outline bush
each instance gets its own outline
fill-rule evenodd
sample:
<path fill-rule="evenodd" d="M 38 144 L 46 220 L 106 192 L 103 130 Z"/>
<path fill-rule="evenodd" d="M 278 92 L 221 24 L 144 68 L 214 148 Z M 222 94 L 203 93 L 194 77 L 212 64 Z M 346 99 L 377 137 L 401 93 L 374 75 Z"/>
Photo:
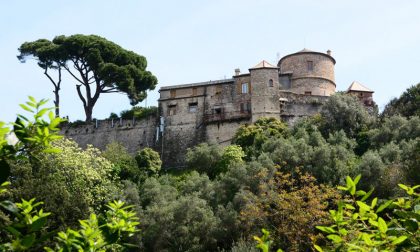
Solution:
<path fill-rule="evenodd" d="M 162 161 L 161 161 L 159 153 L 150 148 L 145 148 L 139 151 L 138 151 L 135 157 L 138 167 L 143 174 L 146 174 L 146 176 L 150 176 L 157 175 L 161 169 Z"/>

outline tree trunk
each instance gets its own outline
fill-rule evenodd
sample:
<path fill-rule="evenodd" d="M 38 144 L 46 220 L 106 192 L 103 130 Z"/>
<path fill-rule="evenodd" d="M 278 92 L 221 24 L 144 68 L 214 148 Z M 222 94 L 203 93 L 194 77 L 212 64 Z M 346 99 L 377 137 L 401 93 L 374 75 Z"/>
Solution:
<path fill-rule="evenodd" d="M 55 117 L 59 117 L 60 116 L 59 111 L 59 107 L 60 99 L 59 94 L 61 83 L 61 66 L 58 66 L 58 79 L 57 83 L 49 74 L 48 71 L 48 67 L 46 67 L 44 73 L 52 83 L 54 86 L 54 90 L 53 92 L 55 96 L 54 104 L 55 106 Z"/>
<path fill-rule="evenodd" d="M 55 97 L 54 103 L 55 107 L 55 117 L 60 117 L 59 105 L 60 101 L 59 93 L 59 89 L 57 89 L 54 91 Z"/>
<path fill-rule="evenodd" d="M 92 118 L 93 106 L 91 106 L 87 105 L 89 106 L 84 106 L 85 113 L 86 117 L 85 121 L 87 122 L 91 122 L 92 120 Z"/>

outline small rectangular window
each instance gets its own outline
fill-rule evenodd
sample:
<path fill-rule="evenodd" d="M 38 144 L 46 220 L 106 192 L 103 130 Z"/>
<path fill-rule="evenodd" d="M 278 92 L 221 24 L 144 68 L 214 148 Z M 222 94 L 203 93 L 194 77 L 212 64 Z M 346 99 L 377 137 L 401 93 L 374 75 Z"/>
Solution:
<path fill-rule="evenodd" d="M 215 114 L 222 114 L 223 111 L 221 107 L 216 107 L 213 109 Z"/>
<path fill-rule="evenodd" d="M 197 112 L 198 108 L 198 103 L 196 102 L 194 103 L 189 103 L 189 107 L 188 108 L 189 112 L 193 113 Z"/>
<path fill-rule="evenodd" d="M 215 92 L 217 95 L 222 93 L 222 87 L 223 86 L 220 85 L 216 86 L 216 92 Z"/>
<path fill-rule="evenodd" d="M 169 116 L 176 115 L 176 105 L 168 105 L 168 114 Z"/>
<path fill-rule="evenodd" d="M 248 83 L 242 83 L 242 94 L 247 94 L 249 92 L 248 87 Z"/>
<path fill-rule="evenodd" d="M 307 65 L 308 71 L 313 71 L 313 61 L 307 61 Z"/>
<path fill-rule="evenodd" d="M 170 90 L 170 96 L 171 98 L 175 98 L 176 96 L 176 90 Z"/>
<path fill-rule="evenodd" d="M 241 113 L 250 112 L 251 110 L 251 103 L 247 102 L 249 103 L 240 103 L 240 111 Z"/>
<path fill-rule="evenodd" d="M 311 91 L 305 91 L 305 95 L 311 95 Z"/>

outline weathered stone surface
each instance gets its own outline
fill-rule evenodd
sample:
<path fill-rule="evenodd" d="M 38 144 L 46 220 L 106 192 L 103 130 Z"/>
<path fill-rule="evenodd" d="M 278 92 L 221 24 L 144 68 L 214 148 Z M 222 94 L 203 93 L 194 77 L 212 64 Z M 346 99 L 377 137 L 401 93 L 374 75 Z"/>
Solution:
<path fill-rule="evenodd" d="M 167 168 L 179 168 L 184 166 L 186 150 L 202 142 L 211 142 L 223 145 L 229 145 L 237 129 L 244 124 L 250 124 L 261 117 L 275 117 L 292 125 L 300 118 L 318 113 L 331 94 L 335 93 L 334 58 L 327 54 L 304 50 L 284 57 L 278 62 L 278 68 L 268 64 L 259 64 L 248 73 L 235 75 L 230 79 L 162 87 L 160 91 L 159 108 L 159 118 L 154 117 L 138 122 L 123 121 L 121 125 L 111 127 L 109 122 L 100 122 L 97 129 L 94 125 L 63 129 L 65 135 L 72 138 L 82 145 L 91 144 L 103 149 L 106 145 L 114 140 L 125 145 L 131 153 L 135 153 L 139 148 L 151 147 L 160 152 L 163 162 L 163 166 Z M 371 101 L 371 94 L 356 94 L 364 101 Z M 286 85 L 280 83 L 286 76 L 291 82 Z M 164 132 L 157 132 L 156 127 L 162 127 Z M 159 125 L 162 117 L 164 122 L 163 126 Z"/>

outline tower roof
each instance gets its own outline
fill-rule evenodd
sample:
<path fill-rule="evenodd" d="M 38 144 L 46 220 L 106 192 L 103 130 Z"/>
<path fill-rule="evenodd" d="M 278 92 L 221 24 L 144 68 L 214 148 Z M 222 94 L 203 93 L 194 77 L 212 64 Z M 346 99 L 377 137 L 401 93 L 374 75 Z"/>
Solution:
<path fill-rule="evenodd" d="M 334 64 L 336 64 L 336 62 L 335 60 L 330 54 L 321 52 L 313 51 L 306 48 L 303 48 L 303 49 L 297 52 L 287 55 L 286 55 L 279 60 L 278 65 L 279 67 L 281 63 L 284 59 L 285 59 L 291 56 L 293 56 L 303 54 L 316 54 L 325 56 L 331 59 Z"/>
<path fill-rule="evenodd" d="M 255 66 L 249 69 L 253 69 L 268 68 L 279 68 L 271 64 L 264 60 L 262 61 Z"/>
<path fill-rule="evenodd" d="M 353 91 L 364 92 L 368 92 L 372 93 L 375 92 L 371 90 L 360 83 L 356 81 L 353 81 L 352 83 L 347 90 L 347 92 Z"/>

